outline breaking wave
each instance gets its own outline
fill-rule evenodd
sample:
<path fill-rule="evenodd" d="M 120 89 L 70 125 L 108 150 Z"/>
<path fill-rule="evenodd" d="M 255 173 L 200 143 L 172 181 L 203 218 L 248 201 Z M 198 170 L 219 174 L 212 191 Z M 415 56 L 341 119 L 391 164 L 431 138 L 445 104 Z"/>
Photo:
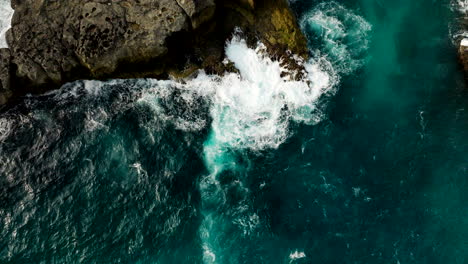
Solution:
<path fill-rule="evenodd" d="M 370 41 L 370 33 L 372 26 L 362 17 L 347 9 L 343 6 L 333 1 L 319 4 L 313 9 L 305 14 L 300 21 L 301 28 L 309 37 L 310 47 L 319 47 L 317 53 L 322 54 L 326 54 L 336 70 L 342 74 L 350 74 L 362 66 L 365 61 Z"/>
<path fill-rule="evenodd" d="M 243 187 L 242 180 L 237 178 L 232 184 L 224 185 L 220 183 L 218 176 L 224 171 L 229 170 L 236 171 L 244 169 L 236 161 L 236 154 L 242 150 L 259 151 L 270 148 L 276 148 L 289 137 L 289 122 L 299 122 L 309 124 L 314 124 L 320 121 L 324 115 L 318 103 L 323 94 L 332 94 L 337 83 L 337 76 L 328 62 L 323 57 L 303 64 L 306 75 L 302 80 L 292 80 L 289 75 L 283 76 L 287 70 L 281 66 L 281 62 L 268 58 L 264 45 L 260 44 L 254 49 L 249 48 L 244 40 L 235 35 L 226 47 L 227 59 L 235 65 L 240 73 L 229 73 L 223 76 L 207 75 L 202 72 L 196 78 L 185 83 L 177 83 L 169 81 L 158 81 L 154 89 L 147 90 L 139 101 L 151 105 L 155 111 L 161 112 L 162 107 L 161 102 L 176 89 L 184 105 L 183 109 L 189 112 L 198 104 L 200 99 L 208 105 L 211 122 L 210 133 L 204 145 L 203 155 L 209 174 L 200 181 L 200 188 L 204 218 L 200 231 L 204 249 L 206 263 L 218 263 L 220 247 L 219 240 L 224 230 L 228 229 L 225 223 L 232 223 L 234 228 L 239 228 L 240 234 L 249 234 L 259 223 L 259 219 L 248 202 L 248 190 Z M 233 187 L 243 199 L 236 201 L 238 210 L 233 210 L 231 214 L 233 221 L 218 220 L 224 214 L 220 210 L 226 201 L 225 193 Z M 209 122 L 207 118 L 185 118 L 180 117 L 169 118 L 177 127 L 186 130 L 195 130 L 204 128 Z"/>

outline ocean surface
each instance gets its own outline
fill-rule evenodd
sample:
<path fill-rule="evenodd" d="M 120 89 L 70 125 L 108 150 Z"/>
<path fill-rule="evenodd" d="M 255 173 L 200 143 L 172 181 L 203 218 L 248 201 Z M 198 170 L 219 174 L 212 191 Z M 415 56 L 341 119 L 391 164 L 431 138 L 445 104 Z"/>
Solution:
<path fill-rule="evenodd" d="M 417 264 L 466 264 L 468 260 L 468 90 L 457 57 L 457 42 L 463 34 L 456 22 L 466 11 L 467 1 L 429 0 L 298 0 L 290 2 L 309 41 L 311 59 L 304 62 L 304 79 L 295 82 L 281 65 L 267 56 L 262 43 L 249 48 L 238 32 L 226 44 L 226 59 L 234 63 L 240 73 L 217 76 L 200 72 L 197 78 L 183 83 L 150 79 L 97 81 L 89 80 L 66 84 L 60 90 L 41 95 L 27 96 L 16 106 L 0 114 L 0 263 L 222 263 Z M 0 23 L 2 31 L 9 22 L 10 9 L 2 7 Z"/>

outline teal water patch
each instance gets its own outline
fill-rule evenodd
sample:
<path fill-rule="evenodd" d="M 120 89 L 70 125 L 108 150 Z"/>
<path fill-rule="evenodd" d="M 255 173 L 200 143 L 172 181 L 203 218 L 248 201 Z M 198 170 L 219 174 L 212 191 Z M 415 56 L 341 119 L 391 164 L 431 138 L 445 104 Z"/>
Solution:
<path fill-rule="evenodd" d="M 78 82 L 65 85 L 60 91 L 37 97 L 30 97 L 9 112 L 3 113 L 0 119 L 2 126 L 0 141 L 0 230 L 0 262 L 5 263 L 98 263 L 121 262 L 127 263 L 186 262 L 195 263 L 201 259 L 196 238 L 198 224 L 196 179 L 204 170 L 203 162 L 200 158 L 205 133 L 184 131 L 176 127 L 179 114 L 169 107 L 178 104 L 171 99 L 169 106 L 162 96 L 160 113 L 156 112 L 149 105 L 139 101 L 142 92 L 158 85 L 146 80 L 101 82 L 93 81 Z"/>

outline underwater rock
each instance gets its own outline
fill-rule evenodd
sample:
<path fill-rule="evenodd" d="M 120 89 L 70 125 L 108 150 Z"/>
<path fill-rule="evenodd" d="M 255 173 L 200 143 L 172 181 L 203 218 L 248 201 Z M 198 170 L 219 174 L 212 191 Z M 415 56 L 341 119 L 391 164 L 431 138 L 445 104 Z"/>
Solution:
<path fill-rule="evenodd" d="M 223 63 L 225 42 L 237 28 L 242 30 L 251 44 L 262 41 L 271 53 L 277 57 L 283 57 L 290 51 L 302 57 L 307 57 L 306 40 L 299 28 L 295 17 L 289 7 L 287 0 L 227 0 L 221 1 L 207 0 L 152 0 L 130 1 L 80 0 L 45 1 L 41 0 L 11 0 L 12 7 L 15 11 L 12 21 L 12 26 L 6 37 L 11 53 L 11 76 L 2 74 L 1 78 L 11 78 L 11 89 L 2 88 L 0 105 L 4 104 L 10 96 L 16 97 L 28 93 L 40 93 L 59 87 L 66 82 L 82 79 L 136 78 L 167 78 L 171 76 L 178 78 L 188 77 L 197 69 L 204 69 L 208 72 L 221 74 L 232 69 Z"/>

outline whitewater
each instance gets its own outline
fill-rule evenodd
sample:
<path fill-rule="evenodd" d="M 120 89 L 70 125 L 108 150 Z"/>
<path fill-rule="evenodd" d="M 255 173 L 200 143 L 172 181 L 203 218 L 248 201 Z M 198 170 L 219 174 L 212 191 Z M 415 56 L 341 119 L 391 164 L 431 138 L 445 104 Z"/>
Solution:
<path fill-rule="evenodd" d="M 13 10 L 11 7 L 10 0 L 1 0 L 0 3 L 0 48 L 7 48 L 8 46 L 6 42 L 6 38 L 5 35 L 7 31 L 11 26 L 11 21 L 13 14 Z"/>

